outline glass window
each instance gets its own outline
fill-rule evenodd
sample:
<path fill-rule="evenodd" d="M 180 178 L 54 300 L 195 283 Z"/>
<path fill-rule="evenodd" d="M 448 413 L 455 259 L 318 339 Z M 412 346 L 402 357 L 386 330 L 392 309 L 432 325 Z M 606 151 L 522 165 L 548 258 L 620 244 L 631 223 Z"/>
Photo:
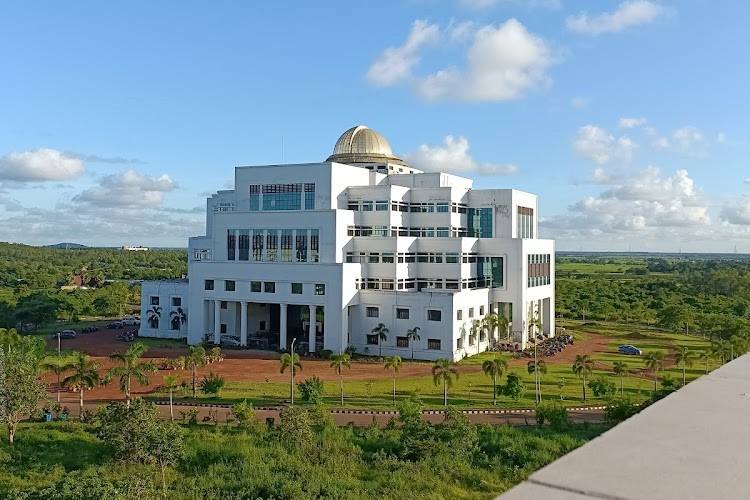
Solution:
<path fill-rule="evenodd" d="M 267 231 L 266 240 L 267 255 L 266 262 L 276 262 L 277 260 L 278 234 L 278 230 L 272 229 Z"/>
<path fill-rule="evenodd" d="M 433 350 L 441 350 L 441 340 L 439 339 L 428 339 L 428 349 Z"/>
<path fill-rule="evenodd" d="M 204 289 L 207 290 L 214 290 L 214 280 L 212 279 L 208 279 L 204 281 Z"/>
<path fill-rule="evenodd" d="M 480 306 L 479 309 L 479 315 L 482 316 L 483 316 L 485 311 L 485 307 L 484 306 Z"/>
<path fill-rule="evenodd" d="M 157 296 L 151 296 L 150 299 L 150 305 L 159 305 L 159 297 Z"/>
<path fill-rule="evenodd" d="M 275 282 L 264 282 L 264 292 L 267 293 L 275 293 Z"/>
<path fill-rule="evenodd" d="M 396 311 L 396 315 L 397 319 L 409 319 L 409 309 L 403 308 L 397 308 Z"/>
<path fill-rule="evenodd" d="M 311 262 L 319 262 L 319 229 L 311 229 L 310 232 L 310 252 Z"/>
<path fill-rule="evenodd" d="M 315 294 L 318 295 L 325 295 L 325 284 L 316 284 L 315 287 Z"/>
<path fill-rule="evenodd" d="M 469 308 L 468 316 L 469 318 L 473 318 L 474 316 L 474 308 Z"/>
<path fill-rule="evenodd" d="M 367 307 L 366 309 L 366 313 L 367 317 L 379 317 L 379 308 L 377 307 Z"/>
<path fill-rule="evenodd" d="M 305 183 L 305 210 L 314 210 L 315 206 L 315 183 Z"/>
<path fill-rule="evenodd" d="M 261 282 L 259 281 L 252 281 L 251 280 L 250 285 L 251 292 L 255 292 L 257 293 L 261 292 Z"/>
<path fill-rule="evenodd" d="M 281 232 L 281 262 L 292 262 L 293 246 L 293 230 L 289 229 L 283 229 Z"/>
<path fill-rule="evenodd" d="M 296 249 L 296 262 L 307 262 L 307 229 L 295 229 Z"/>
<path fill-rule="evenodd" d="M 400 336 L 396 338 L 396 341 L 397 347 L 408 348 L 409 346 L 409 341 L 408 337 L 404 337 Z"/>
<path fill-rule="evenodd" d="M 441 321 L 441 310 L 428 310 L 428 320 L 431 321 Z"/>
<path fill-rule="evenodd" d="M 458 320 L 462 320 L 462 312 L 463 312 L 462 310 L 458 310 L 457 312 L 457 316 L 456 319 Z"/>
<path fill-rule="evenodd" d="M 380 254 L 376 253 L 370 253 L 368 257 L 368 262 L 371 263 L 379 263 L 380 261 Z"/>
<path fill-rule="evenodd" d="M 376 334 L 367 334 L 367 344 L 370 345 L 378 345 L 378 335 Z"/>
<path fill-rule="evenodd" d="M 388 211 L 389 207 L 388 201 L 376 201 L 376 211 Z"/>
<path fill-rule="evenodd" d="M 235 260 L 236 248 L 236 230 L 230 229 L 227 235 L 227 260 Z"/>
<path fill-rule="evenodd" d="M 382 256 L 382 262 L 385 263 L 394 263 L 394 254 L 392 253 L 383 253 Z"/>
<path fill-rule="evenodd" d="M 228 309 L 228 302 L 226 301 L 221 301 L 220 304 L 220 309 Z"/>
<path fill-rule="evenodd" d="M 463 347 L 463 339 L 462 337 L 458 337 L 456 341 L 456 348 L 458 349 L 462 349 Z"/>
<path fill-rule="evenodd" d="M 249 237 L 250 231 L 246 229 L 244 230 L 238 230 L 239 235 L 238 237 L 239 261 L 249 261 L 250 235 Z"/>
<path fill-rule="evenodd" d="M 291 286 L 291 293 L 294 294 L 302 294 L 303 292 L 303 284 L 301 283 L 292 283 Z"/>
<path fill-rule="evenodd" d="M 235 286 L 236 284 L 234 280 L 225 280 L 225 291 L 235 291 Z"/>
<path fill-rule="evenodd" d="M 172 306 L 175 307 L 180 307 L 181 305 L 181 297 L 172 297 L 171 302 L 172 300 Z"/>
<path fill-rule="evenodd" d="M 227 332 L 227 324 L 221 323 L 220 326 L 220 333 L 222 334 L 226 334 Z"/>

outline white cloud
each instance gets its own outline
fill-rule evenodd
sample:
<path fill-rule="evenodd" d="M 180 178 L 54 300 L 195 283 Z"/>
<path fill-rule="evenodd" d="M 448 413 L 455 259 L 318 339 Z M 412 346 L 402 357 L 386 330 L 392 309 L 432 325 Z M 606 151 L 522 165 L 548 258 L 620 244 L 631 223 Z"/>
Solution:
<path fill-rule="evenodd" d="M 508 175 L 517 172 L 518 167 L 512 164 L 480 163 L 469 155 L 469 141 L 463 136 L 456 137 L 449 135 L 444 138 L 442 146 L 421 145 L 416 152 L 404 154 L 404 158 L 408 163 L 416 168 L 427 171 L 436 171 L 460 174 L 467 174 L 472 173 L 489 176 Z"/>
<path fill-rule="evenodd" d="M 633 128 L 641 126 L 646 123 L 646 118 L 633 118 L 621 117 L 618 123 L 621 128 Z"/>
<path fill-rule="evenodd" d="M 586 125 L 579 128 L 578 133 L 573 142 L 573 148 L 578 155 L 593 161 L 598 164 L 606 164 L 614 162 L 629 162 L 632 158 L 633 151 L 637 148 L 637 144 L 629 138 L 625 137 L 616 138 L 611 134 L 602 128 L 595 125 Z"/>
<path fill-rule="evenodd" d="M 436 42 L 439 36 L 439 27 L 424 20 L 417 20 L 412 24 L 410 34 L 403 45 L 387 48 L 370 67 L 366 75 L 367 79 L 374 84 L 380 86 L 390 86 L 410 78 L 412 69 L 419 61 L 418 51 L 426 45 Z"/>
<path fill-rule="evenodd" d="M 665 9 L 658 4 L 644 0 L 637 0 L 620 3 L 613 13 L 603 13 L 597 16 L 590 17 L 587 12 L 582 12 L 576 16 L 569 16 L 566 20 L 567 28 L 571 31 L 582 34 L 591 35 L 596 35 L 604 33 L 617 33 L 631 27 L 650 23 L 665 13 Z"/>
<path fill-rule="evenodd" d="M 498 101 L 518 99 L 526 92 L 550 81 L 545 72 L 552 62 L 551 51 L 543 39 L 531 33 L 516 19 L 510 19 L 497 28 L 491 25 L 482 27 L 475 32 L 473 42 L 467 53 L 467 68 L 446 68 L 417 81 L 416 91 L 427 100 Z"/>
<path fill-rule="evenodd" d="M 720 218 L 728 224 L 746 226 L 750 225 L 750 197 L 743 197 L 743 198 L 726 203 L 723 207 L 720 214 Z M 748 179 L 745 183 L 750 183 Z"/>
<path fill-rule="evenodd" d="M 74 179 L 84 173 L 85 169 L 82 160 L 53 149 L 41 148 L 31 151 L 18 153 L 12 152 L 0 158 L 0 180 L 6 180 L 22 182 L 37 181 L 54 181 Z"/>
<path fill-rule="evenodd" d="M 673 142 L 679 151 L 688 154 L 697 154 L 704 143 L 704 137 L 700 130 L 692 126 L 685 126 L 675 130 L 672 135 Z"/>
<path fill-rule="evenodd" d="M 156 177 L 144 176 L 132 170 L 128 170 L 120 173 L 106 176 L 101 179 L 99 186 L 88 189 L 74 197 L 74 201 L 88 203 L 93 205 L 109 207 L 115 206 L 132 208 L 138 210 L 155 207 L 161 204 L 166 193 L 177 188 L 177 184 L 166 174 Z"/>
<path fill-rule="evenodd" d="M 588 104 L 590 100 L 588 97 L 578 96 L 574 96 L 570 101 L 570 106 L 575 109 L 580 109 L 585 108 Z"/>
<path fill-rule="evenodd" d="M 517 4 L 528 8 L 541 7 L 551 8 L 556 9 L 561 7 L 561 0 L 459 0 L 460 5 L 466 8 L 474 10 L 480 10 L 489 8 L 501 4 Z"/>

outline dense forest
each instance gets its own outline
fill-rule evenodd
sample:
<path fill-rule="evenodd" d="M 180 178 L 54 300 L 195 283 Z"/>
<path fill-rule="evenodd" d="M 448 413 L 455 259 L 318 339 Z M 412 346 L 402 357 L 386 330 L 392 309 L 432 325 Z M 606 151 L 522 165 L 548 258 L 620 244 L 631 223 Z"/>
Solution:
<path fill-rule="evenodd" d="M 33 329 L 59 319 L 71 319 L 86 315 L 115 316 L 140 303 L 140 288 L 135 282 L 143 280 L 177 278 L 187 275 L 187 252 L 183 250 L 126 251 L 118 249 L 67 249 L 36 247 L 18 244 L 0 243 L 0 328 L 7 328 L 21 325 L 22 329 Z M 72 289 L 62 288 L 72 284 L 84 286 Z"/>
<path fill-rule="evenodd" d="M 750 330 L 750 260 L 699 260 L 654 258 L 640 259 L 615 259 L 590 257 L 585 259 L 558 258 L 556 301 L 556 313 L 560 317 L 658 325 L 671 330 L 696 331 L 712 336 L 727 338 L 743 330 Z"/>

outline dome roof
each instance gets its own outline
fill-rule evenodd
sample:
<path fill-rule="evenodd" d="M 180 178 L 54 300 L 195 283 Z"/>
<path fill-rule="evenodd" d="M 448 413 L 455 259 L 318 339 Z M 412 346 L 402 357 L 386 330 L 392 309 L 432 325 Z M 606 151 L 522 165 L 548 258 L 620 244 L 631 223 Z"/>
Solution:
<path fill-rule="evenodd" d="M 390 145 L 383 135 L 363 125 L 359 125 L 344 132 L 336 142 L 333 153 L 326 161 L 332 161 L 349 164 L 366 163 L 393 163 L 404 165 L 406 164 L 401 159 L 393 155 Z"/>

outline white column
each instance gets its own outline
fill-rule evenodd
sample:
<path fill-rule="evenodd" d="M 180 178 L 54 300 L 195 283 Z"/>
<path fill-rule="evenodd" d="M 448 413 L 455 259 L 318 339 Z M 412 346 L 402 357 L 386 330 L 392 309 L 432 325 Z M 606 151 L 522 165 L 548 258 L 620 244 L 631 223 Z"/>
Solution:
<path fill-rule="evenodd" d="M 221 300 L 214 300 L 214 344 L 220 344 L 221 326 Z"/>
<path fill-rule="evenodd" d="M 309 341 L 308 352 L 312 353 L 315 352 L 316 326 L 317 305 L 309 305 L 310 315 L 310 319 L 309 336 L 308 343 Z"/>
<path fill-rule="evenodd" d="M 280 350 L 286 349 L 287 345 L 287 304 L 283 303 L 280 306 Z"/>
<path fill-rule="evenodd" d="M 240 302 L 241 307 L 240 328 L 240 340 L 242 348 L 247 346 L 248 327 L 247 320 L 247 315 L 248 303 L 244 301 Z"/>

